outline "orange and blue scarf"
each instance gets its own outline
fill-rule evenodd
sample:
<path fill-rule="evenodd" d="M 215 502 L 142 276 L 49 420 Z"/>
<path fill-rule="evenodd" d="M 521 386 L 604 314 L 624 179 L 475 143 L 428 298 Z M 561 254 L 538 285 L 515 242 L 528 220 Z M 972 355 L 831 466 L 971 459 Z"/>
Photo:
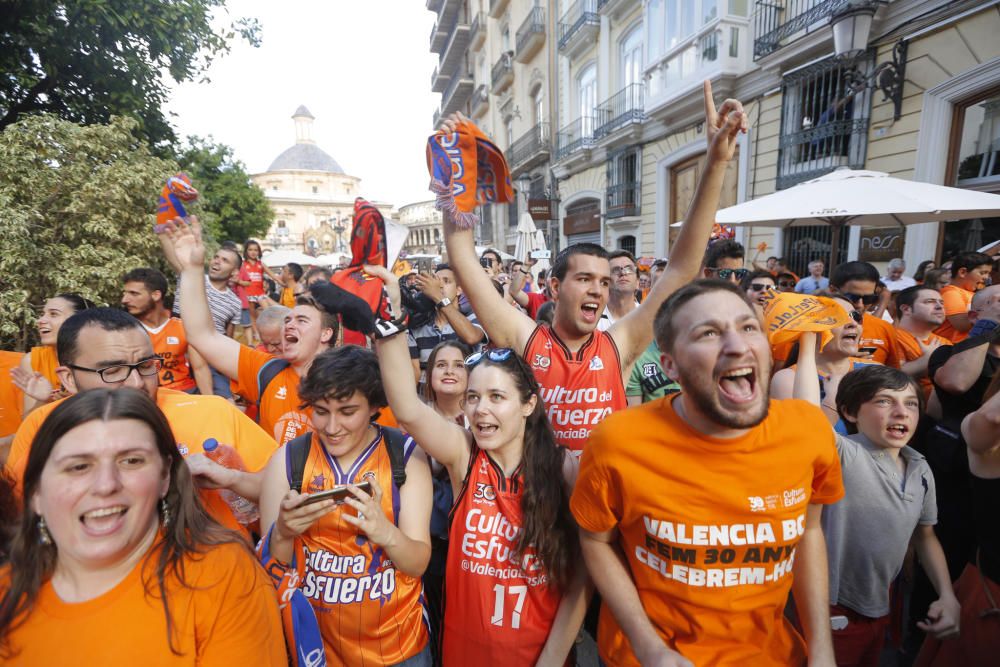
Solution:
<path fill-rule="evenodd" d="M 187 213 L 183 203 L 195 201 L 199 195 L 198 191 L 192 186 L 190 177 L 184 173 L 179 173 L 169 178 L 161 192 L 159 198 L 156 224 L 154 226 L 154 232 L 159 233 L 170 220 L 177 218 L 187 218 Z"/>
<path fill-rule="evenodd" d="M 513 200 L 513 190 L 508 166 L 502 152 L 475 124 L 463 121 L 459 123 L 456 132 L 439 131 L 429 137 L 426 152 L 427 165 L 431 178 L 431 189 L 437 196 L 437 208 L 448 212 L 458 228 L 471 229 L 479 221 L 474 212 L 477 205 L 490 202 L 509 202 Z"/>

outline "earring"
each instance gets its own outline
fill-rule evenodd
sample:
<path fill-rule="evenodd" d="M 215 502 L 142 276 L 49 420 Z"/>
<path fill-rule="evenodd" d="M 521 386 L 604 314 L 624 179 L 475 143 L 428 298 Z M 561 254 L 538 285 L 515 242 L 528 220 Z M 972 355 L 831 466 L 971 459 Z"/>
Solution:
<path fill-rule="evenodd" d="M 171 522 L 170 508 L 165 497 L 160 499 L 159 506 L 161 521 L 164 528 L 167 528 Z"/>
<path fill-rule="evenodd" d="M 42 545 L 47 546 L 52 545 L 52 539 L 43 516 L 39 515 L 38 521 L 39 541 Z"/>

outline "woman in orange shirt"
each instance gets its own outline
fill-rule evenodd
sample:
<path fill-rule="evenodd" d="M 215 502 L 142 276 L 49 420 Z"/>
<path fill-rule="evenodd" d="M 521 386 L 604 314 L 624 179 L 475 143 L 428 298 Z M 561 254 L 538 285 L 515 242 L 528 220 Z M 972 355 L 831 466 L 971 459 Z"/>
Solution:
<path fill-rule="evenodd" d="M 586 609 L 585 572 L 579 554 L 577 526 L 569 512 L 568 501 L 576 469 L 574 458 L 557 445 L 530 367 L 509 348 L 474 354 L 465 363 L 469 373 L 464 405 L 469 430 L 421 402 L 411 382 L 386 382 L 385 389 L 389 404 L 402 427 L 433 457 L 447 469 L 455 495 L 446 568 L 442 662 L 445 667 L 471 665 L 566 665 Z M 376 342 L 383 377 L 401 377 L 411 367 L 406 341 L 398 334 Z"/>
<path fill-rule="evenodd" d="M 36 323 L 41 345 L 32 348 L 29 354 L 25 355 L 18 369 L 12 371 L 12 377 L 15 383 L 24 394 L 22 419 L 38 406 L 56 399 L 62 397 L 62 387 L 55 370 L 59 365 L 56 353 L 56 345 L 58 332 L 63 322 L 75 313 L 94 307 L 95 304 L 75 293 L 62 293 L 47 300 Z"/>
<path fill-rule="evenodd" d="M 197 499 L 192 481 L 165 417 L 147 395 L 125 387 L 119 390 L 97 389 L 72 396 L 56 408 L 40 427 L 30 454 L 23 481 L 24 508 L 12 544 L 9 567 L 0 573 L 0 659 L 4 664 L 203 665 L 287 665 L 278 610 L 269 581 L 241 537 L 214 523 Z"/>

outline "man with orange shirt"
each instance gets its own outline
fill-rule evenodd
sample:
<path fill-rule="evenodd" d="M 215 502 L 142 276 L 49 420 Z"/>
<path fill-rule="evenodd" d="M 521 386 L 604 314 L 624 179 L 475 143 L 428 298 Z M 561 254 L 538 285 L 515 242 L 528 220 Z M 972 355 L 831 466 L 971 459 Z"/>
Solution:
<path fill-rule="evenodd" d="M 211 370 L 197 351 L 188 345 L 180 319 L 172 317 L 164 302 L 167 292 L 168 279 L 159 271 L 152 268 L 137 268 L 126 273 L 123 278 L 122 307 L 141 322 L 152 340 L 154 352 L 163 359 L 159 377 L 160 387 L 192 393 L 197 389 L 202 395 L 211 395 L 213 391 Z"/>
<path fill-rule="evenodd" d="M 903 356 L 902 370 L 918 381 L 928 397 L 933 387 L 928 375 L 928 363 L 934 350 L 941 345 L 952 345 L 951 341 L 932 332 L 945 321 L 944 302 L 940 293 L 935 289 L 919 285 L 915 285 L 899 291 L 896 296 L 896 303 L 898 315 L 896 327 L 899 348 Z"/>
<path fill-rule="evenodd" d="M 897 368 L 901 365 L 902 358 L 897 339 L 896 331 L 892 325 L 879 317 L 872 315 L 869 311 L 879 301 L 875 291 L 880 277 L 876 267 L 866 262 L 850 261 L 837 265 L 831 272 L 829 286 L 831 291 L 838 294 L 852 303 L 859 312 L 863 313 L 862 336 L 859 346 L 859 357 Z"/>
<path fill-rule="evenodd" d="M 952 260 L 950 284 L 941 289 L 946 319 L 944 323 L 936 329 L 935 333 L 956 343 L 968 337 L 972 324 L 968 314 L 974 293 L 984 287 L 992 269 L 992 258 L 986 254 L 975 252 L 965 252 L 958 255 Z"/>
<path fill-rule="evenodd" d="M 10 371 L 18 367 L 24 355 L 18 352 L 0 351 L 0 461 L 5 460 L 6 456 L 14 435 L 21 421 L 21 415 L 23 396 L 21 391 L 12 380 Z"/>
<path fill-rule="evenodd" d="M 735 665 L 773 666 L 834 664 L 829 613 L 826 549 L 820 519 L 823 505 L 838 501 L 844 493 L 832 431 L 821 410 L 802 401 L 769 399 L 770 349 L 755 311 L 737 286 L 717 280 L 700 280 L 676 291 L 658 311 L 654 326 L 664 372 L 681 384 L 682 392 L 612 415 L 594 430 L 584 454 L 570 506 L 581 528 L 581 548 L 590 573 L 604 600 L 597 641 L 603 662 L 617 666 L 652 665 Z M 805 642 L 783 614 L 790 588 L 793 592 Z"/>
<path fill-rule="evenodd" d="M 61 364 L 57 370 L 63 386 L 72 394 L 94 388 L 116 388 L 129 387 L 143 391 L 154 400 L 167 418 L 176 439 L 179 452 L 185 459 L 199 484 L 202 499 L 211 515 L 222 524 L 235 529 L 240 527 L 228 506 L 215 489 L 226 488 L 255 503 L 259 499 L 263 469 L 276 447 L 273 440 L 233 405 L 221 397 L 193 395 L 158 387 L 158 375 L 163 361 L 154 353 L 150 339 L 141 323 L 124 311 L 108 308 L 95 308 L 77 313 L 64 322 L 58 334 L 57 353 Z M 61 402 L 57 401 L 40 407 L 28 415 L 17 431 L 5 467 L 16 483 L 20 483 L 34 437 L 45 418 Z M 233 447 L 240 455 L 249 472 L 243 472 L 222 467 L 204 456 L 202 446 L 209 437 Z"/>

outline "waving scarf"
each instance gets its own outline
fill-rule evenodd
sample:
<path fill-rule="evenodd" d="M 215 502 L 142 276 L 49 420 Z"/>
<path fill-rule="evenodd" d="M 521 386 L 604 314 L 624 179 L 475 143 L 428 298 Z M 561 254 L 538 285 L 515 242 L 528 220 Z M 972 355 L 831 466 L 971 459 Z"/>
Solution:
<path fill-rule="evenodd" d="M 763 308 L 765 325 L 769 341 L 772 346 L 795 340 L 804 332 L 818 332 L 821 339 L 820 350 L 833 338 L 830 330 L 844 325 L 851 321 L 846 311 L 833 299 L 789 292 L 778 292 L 770 289 L 766 296 L 766 302 Z"/>
<path fill-rule="evenodd" d="M 470 229 L 479 221 L 473 211 L 477 205 L 489 202 L 509 202 L 513 200 L 513 189 L 511 185 L 509 169 L 502 153 L 496 145 L 473 123 L 461 121 L 455 132 L 440 131 L 429 137 L 426 152 L 428 170 L 431 177 L 431 189 L 437 196 L 437 208 L 448 211 L 452 220 L 459 228 Z"/>
<path fill-rule="evenodd" d="M 357 296 L 366 302 L 374 313 L 385 311 L 387 302 L 383 295 L 383 286 L 381 280 L 365 273 L 361 267 L 365 264 L 387 266 L 387 247 L 384 217 L 376 207 L 366 200 L 360 197 L 355 200 L 351 241 L 352 261 L 348 267 L 335 271 L 331 279 L 332 283 Z M 367 340 L 362 332 L 344 327 L 343 343 L 365 346 Z M 388 316 L 387 310 L 383 315 Z"/>
<path fill-rule="evenodd" d="M 198 191 L 192 186 L 190 177 L 184 173 L 179 173 L 169 178 L 161 192 L 159 198 L 156 224 L 154 226 L 154 232 L 159 233 L 170 220 L 177 218 L 187 218 L 187 213 L 183 202 L 193 202 L 199 195 Z"/>

